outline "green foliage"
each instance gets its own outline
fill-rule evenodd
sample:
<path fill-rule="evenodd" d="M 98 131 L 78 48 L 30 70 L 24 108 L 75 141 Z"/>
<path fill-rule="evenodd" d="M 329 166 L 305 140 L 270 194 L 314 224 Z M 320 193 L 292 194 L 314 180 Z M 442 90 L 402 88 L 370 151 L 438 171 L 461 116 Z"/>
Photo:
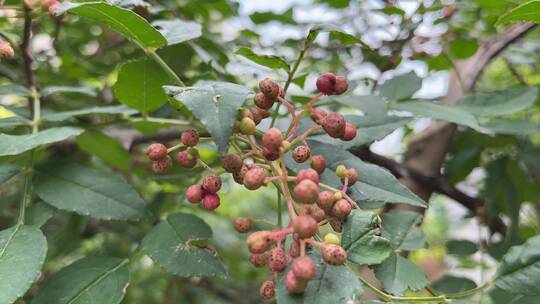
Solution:
<path fill-rule="evenodd" d="M 286 72 L 290 72 L 290 67 L 285 59 L 277 56 L 267 55 L 262 55 L 254 53 L 252 50 L 246 47 L 241 47 L 243 48 L 238 49 L 235 53 L 248 59 L 260 65 L 271 68 L 276 69 L 281 68 L 285 70 Z"/>
<path fill-rule="evenodd" d="M 209 226 L 201 219 L 193 215 L 181 213 L 176 213 L 169 216 L 152 229 L 145 237 L 142 244 L 144 252 L 163 267 L 167 271 L 178 276 L 186 277 L 201 276 L 211 276 L 226 277 L 226 272 L 219 258 L 208 248 L 201 247 L 196 243 L 212 238 L 212 232 Z"/>
<path fill-rule="evenodd" d="M 32 303 L 37 304 L 53 303 L 64 304 L 72 303 L 75 304 L 90 303 L 95 304 L 113 304 L 120 303 L 125 294 L 129 279 L 129 271 L 127 265 L 127 260 L 123 260 L 116 258 L 99 256 L 101 257 L 89 257 L 81 259 L 62 269 L 47 280 L 40 289 Z"/>
<path fill-rule="evenodd" d="M 61 141 L 81 133 L 83 129 L 71 127 L 60 127 L 56 128 L 51 128 L 34 134 L 20 135 L 14 135 L 0 134 L 0 156 L 17 155 L 43 145 L 49 144 Z"/>
<path fill-rule="evenodd" d="M 0 287 L 3 291 L 0 294 L 0 303 L 13 303 L 27 291 L 38 275 L 44 262 L 47 250 L 47 242 L 44 235 L 38 228 L 21 224 L 17 224 L 15 227 L 0 231 L 0 274 Z"/>
<path fill-rule="evenodd" d="M 406 290 L 418 291 L 424 288 L 428 282 L 422 269 L 417 266 L 409 260 L 393 252 L 389 257 L 379 265 L 375 266 L 375 276 L 382 282 L 384 289 L 393 294 L 399 295 L 403 295 Z"/>
<path fill-rule="evenodd" d="M 153 61 L 147 58 L 143 58 L 138 60 L 126 63 L 121 66 L 118 75 L 118 79 L 114 87 L 114 92 L 119 101 L 130 107 L 138 110 L 143 113 L 148 113 L 157 109 L 167 102 L 167 96 L 163 91 L 162 87 L 170 83 L 168 75 Z"/>
<path fill-rule="evenodd" d="M 237 112 L 251 93 L 249 90 L 242 86 L 230 83 L 220 82 L 203 82 L 199 86 L 186 88 L 167 86 L 165 89 L 168 95 L 173 97 L 172 104 L 179 109 L 180 104 L 188 108 L 193 114 L 203 124 L 214 139 L 218 147 L 219 152 L 223 154 L 227 151 L 232 133 L 232 128 L 234 124 Z"/>
<path fill-rule="evenodd" d="M 361 265 L 365 264 L 369 265 L 378 264 L 385 260 L 392 252 L 390 241 L 387 239 L 378 235 L 378 217 L 374 212 L 368 211 L 354 211 L 346 220 L 344 227 L 341 244 L 348 253 L 348 259 L 353 262 Z"/>
<path fill-rule="evenodd" d="M 396 76 L 388 80 L 383 83 L 380 89 L 380 95 L 391 101 L 397 101 L 409 98 L 417 91 L 421 88 L 422 84 L 422 79 L 417 76 L 415 72 L 410 72 L 405 74 Z"/>
<path fill-rule="evenodd" d="M 521 21 L 529 21 L 533 22 L 540 23 L 540 1 L 536 0 L 532 0 L 522 4 L 503 15 L 498 19 L 498 23 L 505 23 Z"/>
<path fill-rule="evenodd" d="M 393 105 L 393 108 L 402 111 L 412 112 L 415 115 L 422 117 L 431 117 L 435 119 L 451 122 L 467 126 L 476 129 L 480 128 L 477 119 L 470 113 L 457 107 L 446 106 L 430 102 L 416 101 L 409 102 L 405 102 Z"/>
<path fill-rule="evenodd" d="M 136 220 L 145 217 L 144 202 L 137 192 L 121 177 L 110 173 L 106 174 L 80 165 L 70 164 L 62 165 L 52 164 L 37 169 L 34 185 L 37 195 L 46 202 L 57 208 L 97 218 L 111 220 L 111 219 Z"/>
<path fill-rule="evenodd" d="M 422 218 L 421 215 L 416 212 L 404 211 L 399 211 L 395 210 L 382 214 L 383 230 L 382 236 L 390 240 L 391 244 L 395 249 L 406 250 L 410 251 L 424 247 L 425 243 L 425 238 L 423 233 L 419 226 Z"/>

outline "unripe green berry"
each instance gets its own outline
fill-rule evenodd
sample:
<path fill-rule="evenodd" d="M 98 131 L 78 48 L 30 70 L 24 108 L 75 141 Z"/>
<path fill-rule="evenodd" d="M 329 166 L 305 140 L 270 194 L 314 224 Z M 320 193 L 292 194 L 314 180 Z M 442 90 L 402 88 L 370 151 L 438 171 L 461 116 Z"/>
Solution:
<path fill-rule="evenodd" d="M 244 134 L 246 135 L 250 135 L 254 134 L 256 129 L 256 125 L 254 121 L 250 118 L 248 117 L 244 117 L 241 121 L 239 127 L 240 131 Z"/>
<path fill-rule="evenodd" d="M 343 165 L 339 165 L 336 169 L 336 171 L 335 171 L 337 176 L 342 178 L 343 177 L 345 176 L 347 172 L 347 168 Z"/>
<path fill-rule="evenodd" d="M 327 233 L 324 238 L 324 242 L 328 244 L 340 245 L 340 238 L 336 235 L 332 233 Z"/>

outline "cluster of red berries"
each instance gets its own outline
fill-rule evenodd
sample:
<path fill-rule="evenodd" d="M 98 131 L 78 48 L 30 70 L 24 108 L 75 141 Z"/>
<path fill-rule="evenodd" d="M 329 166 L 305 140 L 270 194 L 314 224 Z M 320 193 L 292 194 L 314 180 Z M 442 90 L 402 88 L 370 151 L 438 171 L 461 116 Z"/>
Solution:
<path fill-rule="evenodd" d="M 274 274 L 273 278 L 264 282 L 260 289 L 260 294 L 263 299 L 270 299 L 274 297 L 277 277 L 292 263 L 284 278 L 285 286 L 290 293 L 303 293 L 309 281 L 315 278 L 317 271 L 316 263 L 306 254 L 315 249 L 320 250 L 323 261 L 333 265 L 343 265 L 347 259 L 347 253 L 339 244 L 339 238 L 334 235 L 323 242 L 318 242 L 314 238 L 319 226 L 329 224 L 336 232 L 341 232 L 343 222 L 357 204 L 347 195 L 348 188 L 358 180 L 358 173 L 354 169 L 339 165 L 335 174 L 340 177 L 343 185 L 342 190 L 323 184 L 320 180 L 320 176 L 326 169 L 326 161 L 323 155 L 311 155 L 311 150 L 305 138 L 318 129 L 322 129 L 331 137 L 350 141 L 356 137 L 356 127 L 347 121 L 341 114 L 334 112 L 329 113 L 313 106 L 320 96 L 342 94 L 347 90 L 348 84 L 346 78 L 325 72 L 317 81 L 317 87 L 320 92 L 299 112 L 284 98 L 284 91 L 275 80 L 266 78 L 259 82 L 260 92 L 254 96 L 254 106 L 240 111 L 234 126 L 231 146 L 236 151 L 221 158 L 221 165 L 225 172 L 232 174 L 235 181 L 251 191 L 272 183 L 279 187 L 286 200 L 291 221 L 286 227 L 273 230 L 255 231 L 248 236 L 247 245 L 250 252 L 250 262 L 256 267 L 268 267 Z M 177 163 L 182 167 L 191 168 L 196 165 L 198 158 L 196 146 L 200 138 L 194 129 L 182 133 L 180 145 L 168 149 L 163 144 L 153 144 L 148 147 L 147 156 L 153 161 L 152 168 L 154 172 L 161 173 L 172 167 L 172 160 L 168 153 L 177 149 L 183 149 L 175 155 Z M 210 210 L 217 208 L 220 203 L 217 194 L 221 187 L 221 178 L 213 172 L 203 178 L 202 183 L 190 186 L 186 193 L 187 200 L 192 203 L 202 202 L 203 207 Z M 256 128 L 264 118 L 269 117 L 269 110 L 277 103 L 285 104 L 293 119 L 286 133 L 273 126 L 261 134 Z M 296 176 L 289 174 L 285 161 L 285 155 L 289 152 L 296 163 L 309 162 L 310 167 L 297 172 Z M 234 220 L 233 225 L 239 233 L 246 233 L 253 229 L 253 219 L 242 217 Z M 296 134 L 299 121 L 304 114 L 309 115 L 316 124 L 302 134 Z M 288 235 L 292 236 L 289 248 L 284 248 Z M 290 182 L 294 182 L 294 188 L 289 190 Z"/>

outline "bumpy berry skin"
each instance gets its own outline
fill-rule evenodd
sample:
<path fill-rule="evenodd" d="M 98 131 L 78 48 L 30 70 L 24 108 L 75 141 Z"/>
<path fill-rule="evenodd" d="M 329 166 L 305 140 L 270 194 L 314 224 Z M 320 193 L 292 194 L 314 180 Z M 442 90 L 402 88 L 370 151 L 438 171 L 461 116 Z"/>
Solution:
<path fill-rule="evenodd" d="M 345 127 L 345 131 L 341 139 L 345 141 L 350 141 L 354 139 L 356 137 L 357 131 L 356 127 L 351 123 L 347 122 Z"/>
<path fill-rule="evenodd" d="M 258 107 L 249 108 L 250 118 L 252 118 L 256 125 L 257 125 L 265 118 L 269 117 L 270 113 L 268 110 L 262 109 Z"/>
<path fill-rule="evenodd" d="M 318 174 L 322 174 L 326 168 L 326 161 L 323 155 L 315 155 L 311 157 L 311 168 L 315 170 Z"/>
<path fill-rule="evenodd" d="M 242 133 L 246 135 L 250 135 L 254 134 L 256 129 L 256 125 L 254 121 L 250 118 L 248 117 L 244 117 L 240 122 L 239 128 Z"/>
<path fill-rule="evenodd" d="M 192 168 L 196 165 L 197 161 L 197 159 L 191 155 L 186 151 L 181 151 L 177 153 L 175 158 L 177 163 L 181 166 L 185 168 Z"/>
<path fill-rule="evenodd" d="M 298 163 L 302 163 L 309 159 L 310 155 L 310 149 L 309 147 L 305 145 L 302 145 L 297 147 L 293 150 L 292 155 L 293 159 Z"/>
<path fill-rule="evenodd" d="M 271 245 L 271 241 L 270 237 L 271 233 L 270 231 L 256 231 L 248 236 L 247 241 L 248 248 L 250 252 L 251 253 L 255 254 L 259 254 L 263 253 L 269 249 Z"/>
<path fill-rule="evenodd" d="M 346 176 L 348 179 L 348 185 L 351 186 L 355 184 L 358 180 L 358 174 L 355 168 L 350 168 L 346 170 L 346 171 L 343 178 L 342 179 L 342 183 L 344 183 L 344 177 Z"/>
<path fill-rule="evenodd" d="M 257 93 L 255 96 L 254 101 L 257 107 L 258 107 L 265 110 L 271 109 L 276 99 L 262 93 Z"/>
<path fill-rule="evenodd" d="M 318 78 L 316 82 L 316 86 L 319 91 L 325 95 L 330 95 L 334 94 L 334 89 L 336 81 L 336 77 L 333 73 L 327 72 L 325 73 L 324 73 Z"/>
<path fill-rule="evenodd" d="M 287 261 L 287 257 L 285 252 L 282 248 L 276 247 L 271 250 L 268 256 L 267 264 L 270 270 L 274 272 L 280 272 L 284 270 L 287 266 L 288 262 Z"/>
<path fill-rule="evenodd" d="M 327 263 L 331 265 L 344 265 L 347 259 L 347 252 L 340 246 L 338 245 L 328 244 L 321 248 L 323 260 Z"/>
<path fill-rule="evenodd" d="M 350 214 L 352 209 L 351 205 L 348 201 L 344 199 L 341 199 L 336 202 L 332 208 L 332 214 L 336 217 L 342 219 L 349 215 Z"/>
<path fill-rule="evenodd" d="M 317 224 L 316 220 L 312 217 L 308 215 L 299 215 L 292 221 L 292 225 L 295 233 L 301 238 L 309 238 L 313 236 L 317 231 Z"/>
<path fill-rule="evenodd" d="M 316 109 L 313 109 L 310 115 L 311 119 L 316 123 L 319 124 L 323 118 L 327 116 L 328 114 L 325 110 L 314 108 Z"/>
<path fill-rule="evenodd" d="M 256 267 L 259 268 L 266 266 L 267 264 L 268 253 L 266 252 L 258 254 L 250 254 L 250 258 L 249 259 L 251 264 Z"/>
<path fill-rule="evenodd" d="M 344 117 L 340 114 L 335 112 L 331 112 L 321 121 L 321 125 L 325 131 L 328 135 L 334 138 L 340 138 L 344 135 L 345 131 L 346 121 Z"/>
<path fill-rule="evenodd" d="M 272 280 L 268 280 L 263 282 L 259 290 L 259 293 L 262 300 L 271 300 L 274 298 L 275 294 L 275 284 Z"/>
<path fill-rule="evenodd" d="M 267 174 L 265 170 L 257 166 L 255 166 L 247 172 L 244 176 L 243 181 L 244 186 L 248 189 L 251 190 L 255 190 L 261 187 L 264 183 L 267 176 Z"/>
<path fill-rule="evenodd" d="M 240 233 L 244 233 L 248 232 L 251 228 L 252 224 L 252 220 L 250 218 L 240 217 L 241 218 L 237 218 L 233 221 L 233 225 L 234 229 Z"/>
<path fill-rule="evenodd" d="M 169 170 L 172 166 L 172 159 L 171 157 L 167 155 L 166 157 L 152 162 L 152 171 L 155 173 L 164 173 Z"/>
<path fill-rule="evenodd" d="M 147 151 L 147 156 L 152 160 L 156 161 L 165 158 L 167 155 L 167 147 L 164 145 L 159 143 L 155 143 L 148 146 Z"/>
<path fill-rule="evenodd" d="M 207 175 L 203 180 L 202 185 L 203 189 L 208 193 L 209 193 L 213 194 L 218 192 L 221 188 L 222 184 L 221 179 L 219 176 L 213 175 Z"/>
<path fill-rule="evenodd" d="M 206 193 L 203 198 L 202 203 L 203 207 L 208 210 L 213 210 L 219 207 L 220 203 L 220 199 L 218 195 L 210 193 Z"/>
<path fill-rule="evenodd" d="M 278 159 L 279 157 L 279 153 L 275 151 L 272 151 L 266 148 L 263 148 L 262 153 L 264 158 L 270 161 L 273 161 Z"/>
<path fill-rule="evenodd" d="M 9 42 L 4 41 L 0 39 L 0 59 L 12 59 L 15 57 L 15 53 L 14 50 Z"/>
<path fill-rule="evenodd" d="M 336 76 L 334 88 L 334 94 L 339 95 L 340 95 L 346 92 L 348 88 L 348 82 L 346 78 L 342 76 Z"/>
<path fill-rule="evenodd" d="M 221 163 L 222 166 L 227 172 L 232 173 L 236 172 L 240 170 L 243 164 L 243 162 L 239 155 L 233 154 L 228 154 L 222 158 Z"/>
<path fill-rule="evenodd" d="M 195 204 L 199 203 L 203 199 L 204 191 L 200 185 L 196 184 L 187 188 L 186 193 L 186 197 L 189 202 L 193 204 Z"/>
<path fill-rule="evenodd" d="M 243 164 L 240 169 L 239 171 L 233 173 L 233 177 L 235 181 L 239 184 L 243 184 L 243 180 L 245 175 L 250 169 L 254 167 L 254 165 L 252 164 Z"/>
<path fill-rule="evenodd" d="M 285 285 L 289 293 L 294 294 L 300 294 L 304 292 L 307 286 L 307 282 L 305 281 L 298 280 L 292 271 L 290 271 L 286 274 L 285 281 Z"/>
<path fill-rule="evenodd" d="M 296 258 L 293 263 L 291 269 L 295 276 L 298 280 L 309 281 L 315 278 L 316 274 L 316 265 L 310 257 L 306 256 L 301 256 Z"/>
<path fill-rule="evenodd" d="M 185 146 L 192 147 L 198 144 L 199 140 L 199 135 L 197 131 L 193 129 L 190 129 L 183 132 L 182 131 L 181 137 L 181 141 Z"/>
<path fill-rule="evenodd" d="M 320 222 L 326 219 L 326 215 L 325 211 L 321 208 L 317 206 L 312 206 L 311 216 L 318 222 Z"/>
<path fill-rule="evenodd" d="M 272 98 L 277 98 L 280 93 L 280 88 L 277 82 L 269 78 L 265 78 L 259 82 L 259 87 L 261 92 L 265 95 Z"/>
<path fill-rule="evenodd" d="M 283 139 L 282 134 L 280 130 L 276 128 L 269 128 L 263 135 L 262 139 L 262 143 L 263 147 L 271 151 L 278 151 L 281 146 Z"/>
<path fill-rule="evenodd" d="M 322 209 L 327 211 L 332 209 L 334 202 L 334 196 L 333 192 L 329 191 L 323 191 L 318 194 L 317 205 Z"/>
<path fill-rule="evenodd" d="M 324 238 L 324 242 L 327 244 L 341 245 L 340 244 L 340 240 L 338 236 L 332 233 L 327 233 Z"/>
<path fill-rule="evenodd" d="M 319 183 L 319 175 L 314 169 L 308 168 L 307 169 L 303 169 L 298 172 L 296 182 L 298 183 L 302 181 L 307 179 L 312 181 L 317 184 Z"/>
<path fill-rule="evenodd" d="M 319 190 L 318 189 L 318 185 L 311 180 L 307 180 L 307 179 L 302 181 L 295 186 L 294 191 L 296 197 L 299 202 L 306 204 L 310 204 L 315 203 L 318 197 Z"/>

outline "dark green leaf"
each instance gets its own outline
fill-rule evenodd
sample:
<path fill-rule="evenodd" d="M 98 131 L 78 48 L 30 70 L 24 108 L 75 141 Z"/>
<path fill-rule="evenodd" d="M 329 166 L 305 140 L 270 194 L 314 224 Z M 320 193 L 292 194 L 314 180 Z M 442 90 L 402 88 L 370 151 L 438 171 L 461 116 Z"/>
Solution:
<path fill-rule="evenodd" d="M 405 15 L 405 11 L 395 6 L 389 6 L 391 7 L 387 7 L 380 9 L 373 10 L 375 11 L 383 13 L 387 15 L 398 15 L 403 16 Z"/>
<path fill-rule="evenodd" d="M 524 136 L 529 135 L 540 134 L 540 124 L 532 122 L 528 120 L 520 120 L 498 119 L 493 119 L 489 121 L 482 124 L 482 128 L 483 128 L 490 132 L 498 134 L 520 135 Z"/>
<path fill-rule="evenodd" d="M 350 106 L 355 108 L 363 112 L 365 116 L 371 116 L 374 118 L 385 117 L 388 109 L 386 103 L 380 96 L 371 95 L 357 96 L 348 94 L 335 97 L 334 100 L 342 104 Z"/>
<path fill-rule="evenodd" d="M 185 106 L 198 118 L 211 134 L 218 147 L 220 153 L 225 154 L 228 148 L 233 127 L 238 111 L 244 102 L 252 93 L 245 87 L 231 83 L 221 82 L 207 82 L 195 87 L 189 87 L 183 88 L 179 87 L 167 86 L 164 88 L 168 95 L 173 97 L 172 104 L 178 108 L 181 104 Z"/>
<path fill-rule="evenodd" d="M 405 99 L 410 97 L 417 91 L 422 87 L 422 79 L 418 77 L 414 71 L 412 71 L 405 74 L 396 76 L 388 80 L 383 83 L 380 89 L 380 95 L 391 101 L 397 101 Z"/>
<path fill-rule="evenodd" d="M 154 28 L 142 17 L 130 10 L 125 9 L 103 2 L 93 2 L 77 3 L 65 2 L 55 13 L 60 15 L 67 11 L 77 14 L 81 16 L 90 18 L 106 24 L 129 39 L 135 42 L 142 47 L 147 48 L 159 48 L 165 46 L 167 41 L 158 30 Z"/>
<path fill-rule="evenodd" d="M 304 293 L 300 295 L 296 294 L 289 294 L 285 286 L 284 280 L 286 273 L 290 270 L 290 266 L 280 274 L 276 287 L 276 297 L 277 303 L 284 304 L 317 304 L 340 303 L 353 303 L 360 298 L 363 292 L 362 285 L 354 273 L 344 266 L 335 266 L 326 264 L 318 253 L 309 254 L 317 265 L 317 273 L 315 278 L 309 282 Z"/>
<path fill-rule="evenodd" d="M 31 121 L 27 119 L 20 116 L 12 116 L 4 118 L 0 118 L 0 128 L 8 128 L 20 126 L 30 126 L 31 122 Z"/>
<path fill-rule="evenodd" d="M 404 186 L 387 170 L 375 165 L 365 163 L 361 160 L 350 153 L 335 146 L 309 140 L 312 155 L 321 154 L 325 156 L 327 163 L 327 167 L 333 170 L 340 164 L 356 169 L 360 176 L 358 182 L 350 188 L 350 194 L 359 204 L 372 202 L 385 203 L 404 203 L 416 206 L 422 207 L 426 206 L 425 202 L 419 198 Z M 327 171 L 323 175 L 323 180 L 325 179 L 336 186 L 340 187 L 339 179 Z"/>
<path fill-rule="evenodd" d="M 258 12 L 254 13 L 249 16 L 252 21 L 256 24 L 261 24 L 273 21 L 277 21 L 286 24 L 291 24 L 295 26 L 296 22 L 293 17 L 293 11 L 294 10 L 290 9 L 282 13 L 264 12 Z"/>
<path fill-rule="evenodd" d="M 0 87 L 0 96 L 3 95 L 14 95 L 24 97 L 30 97 L 32 94 L 28 89 L 21 85 L 15 84 L 1 84 Z"/>
<path fill-rule="evenodd" d="M 340 31 L 333 30 L 335 31 L 329 31 L 329 39 L 332 40 L 336 40 L 340 42 L 341 44 L 346 45 L 352 45 L 359 44 L 364 45 L 364 43 L 358 38 L 350 34 Z"/>
<path fill-rule="evenodd" d="M 368 48 L 370 48 L 358 38 L 350 34 L 344 32 L 336 25 L 325 24 L 315 26 L 310 29 L 306 38 L 306 45 L 308 45 L 315 41 L 320 32 L 329 32 L 329 38 L 337 40 L 341 42 L 342 44 L 347 45 L 360 44 Z"/>
<path fill-rule="evenodd" d="M 47 248 L 47 241 L 41 230 L 35 227 L 23 225 L 18 225 L 0 232 L 0 274 L 0 303 L 7 304 L 13 303 L 25 293 L 29 289 L 33 282 L 37 279 L 46 256 Z"/>
<path fill-rule="evenodd" d="M 54 214 L 54 208 L 47 204 L 43 202 L 39 202 L 32 205 L 27 209 L 26 214 L 26 221 L 27 225 L 30 225 L 39 228 L 45 224 Z"/>
<path fill-rule="evenodd" d="M 159 20 L 152 22 L 152 25 L 157 28 L 166 39 L 169 46 L 172 45 L 177 44 L 197 38 L 202 35 L 202 29 L 201 25 L 195 22 L 187 21 L 177 19 L 175 20 Z"/>
<path fill-rule="evenodd" d="M 302 88 L 304 88 L 306 79 L 308 75 L 309 74 L 305 73 L 293 79 L 291 82 L 297 85 Z"/>
<path fill-rule="evenodd" d="M 445 165 L 445 173 L 448 178 L 450 182 L 455 183 L 462 180 L 467 177 L 472 170 L 478 166 L 480 159 L 481 151 L 482 151 L 480 147 L 471 143 L 471 145 L 463 147 L 451 153 Z"/>
<path fill-rule="evenodd" d="M 216 276 L 223 277 L 227 276 L 226 272 L 218 256 L 209 249 L 198 247 L 196 243 L 198 241 L 211 239 L 212 235 L 211 228 L 201 219 L 193 215 L 181 213 L 174 213 L 163 220 L 148 233 L 143 240 L 143 250 L 155 261 L 167 271 L 178 276 L 184 277 L 201 276 Z"/>
<path fill-rule="evenodd" d="M 42 145 L 48 144 L 65 140 L 73 136 L 80 134 L 83 130 L 78 128 L 70 127 L 59 127 L 57 128 L 52 128 L 32 134 L 22 135 L 14 135 L 0 134 L 0 156 L 13 155 L 17 155 Z"/>
<path fill-rule="evenodd" d="M 169 77 L 158 64 L 152 60 L 145 57 L 140 59 L 123 64 L 120 68 L 118 75 L 118 79 L 114 86 L 114 92 L 119 101 L 130 107 L 138 110 L 143 113 L 147 113 L 157 109 L 167 102 L 167 96 L 163 91 L 162 87 L 169 83 Z"/>
<path fill-rule="evenodd" d="M 540 1 L 534 0 L 522 4 L 503 15 L 498 19 L 497 23 L 505 23 L 521 21 L 528 21 L 538 23 L 540 23 Z"/>
<path fill-rule="evenodd" d="M 133 220 L 142 219 L 145 215 L 144 202 L 138 193 L 121 177 L 110 173 L 106 174 L 80 165 L 68 164 L 60 166 L 48 166 L 37 169 L 34 185 L 35 192 L 41 199 L 59 209 L 71 211 L 84 215 L 102 219 Z"/>
<path fill-rule="evenodd" d="M 111 257 L 86 257 L 75 262 L 56 273 L 47 280 L 41 287 L 31 304 L 116 304 L 120 303 L 124 296 L 129 283 L 129 272 L 127 264 L 128 260 L 123 260 Z"/>
<path fill-rule="evenodd" d="M 80 94 L 96 97 L 97 93 L 95 88 L 83 87 L 78 87 L 58 86 L 50 86 L 42 89 L 40 93 L 41 93 L 41 96 L 47 96 L 55 94 L 75 93 Z"/>
<path fill-rule="evenodd" d="M 104 161 L 113 167 L 118 168 L 126 172 L 130 170 L 131 156 L 122 146 L 118 141 L 100 132 L 88 130 L 76 138 L 76 141 L 80 148 L 88 153 L 96 156 Z"/>
<path fill-rule="evenodd" d="M 478 115 L 492 116 L 505 115 L 515 113 L 531 107 L 538 98 L 538 88 L 532 87 L 534 88 L 519 88 L 503 90 L 487 93 L 480 93 L 463 97 L 456 102 L 456 106 L 473 114 Z"/>
<path fill-rule="evenodd" d="M 447 275 L 433 283 L 433 287 L 438 291 L 442 293 L 455 293 L 472 289 L 477 287 L 476 283 L 468 278 L 462 277 L 458 277 L 450 275 Z"/>
<path fill-rule="evenodd" d="M 531 296 L 540 296 L 540 236 L 536 236 L 529 239 L 525 244 L 512 247 L 502 259 L 502 263 L 497 272 L 495 283 L 497 287 L 510 293 Z"/>
<path fill-rule="evenodd" d="M 343 229 L 341 244 L 348 253 L 348 259 L 354 263 L 362 265 L 364 264 L 369 265 L 378 264 L 385 260 L 393 251 L 388 240 L 379 236 L 378 221 L 377 215 L 371 211 L 354 210 L 346 219 Z"/>
<path fill-rule="evenodd" d="M 252 50 L 246 47 L 241 47 L 243 48 L 238 49 L 235 53 L 248 59 L 260 65 L 274 69 L 283 68 L 286 72 L 290 72 L 290 66 L 284 58 L 278 56 L 268 55 L 262 55 L 254 53 Z"/>
<path fill-rule="evenodd" d="M 10 179 L 16 175 L 20 172 L 20 168 L 19 166 L 15 164 L 5 163 L 1 163 L 0 166 L 0 184 L 2 184 Z"/>
<path fill-rule="evenodd" d="M 462 255 L 470 255 L 474 253 L 478 250 L 478 246 L 474 243 L 470 241 L 466 240 L 451 240 L 446 243 L 447 249 L 449 254 Z"/>
<path fill-rule="evenodd" d="M 394 104 L 392 107 L 397 110 L 411 112 L 416 116 L 425 117 L 430 117 L 434 119 L 451 122 L 477 129 L 479 128 L 477 120 L 472 114 L 459 108 L 455 107 L 441 105 L 429 102 L 416 102 L 406 102 Z"/>
<path fill-rule="evenodd" d="M 469 58 L 475 54 L 478 48 L 478 42 L 475 40 L 469 40 L 457 39 L 452 41 L 451 41 L 449 45 L 449 49 L 450 53 L 454 58 L 461 59 Z"/>
<path fill-rule="evenodd" d="M 536 304 L 540 303 L 540 297 L 528 296 L 511 293 L 498 288 L 495 288 L 490 291 L 489 295 L 493 304 Z"/>
<path fill-rule="evenodd" d="M 120 115 L 118 114 L 127 115 L 132 115 L 138 112 L 123 105 L 118 106 L 109 106 L 99 107 L 85 108 L 77 110 L 60 112 L 52 113 L 47 113 L 42 115 L 41 119 L 45 121 L 57 122 L 66 120 L 74 117 L 86 115 L 97 114 L 113 114 Z"/>
<path fill-rule="evenodd" d="M 418 291 L 424 288 L 428 282 L 422 269 L 409 260 L 394 253 L 392 253 L 389 258 L 385 260 L 382 264 L 375 266 L 375 275 L 382 283 L 385 290 L 396 295 L 403 295 L 406 290 Z"/>
<path fill-rule="evenodd" d="M 416 250 L 425 246 L 425 237 L 419 225 L 421 222 L 422 217 L 418 212 L 393 210 L 382 214 L 382 219 L 383 227 L 382 236 L 388 239 L 396 249 L 407 250 Z"/>

